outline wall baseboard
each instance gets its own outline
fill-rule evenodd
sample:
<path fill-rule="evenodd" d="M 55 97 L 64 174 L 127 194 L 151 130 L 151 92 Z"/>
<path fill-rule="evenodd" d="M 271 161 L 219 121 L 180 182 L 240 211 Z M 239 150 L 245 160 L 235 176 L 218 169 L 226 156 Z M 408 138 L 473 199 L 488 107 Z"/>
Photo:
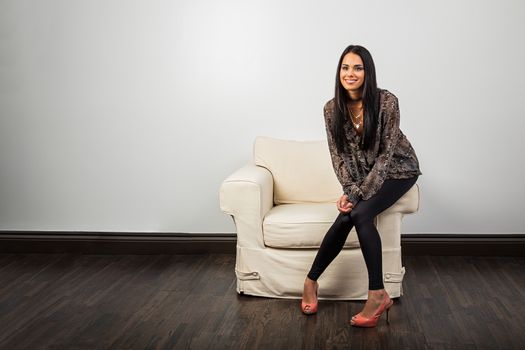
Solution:
<path fill-rule="evenodd" d="M 0 231 L 0 253 L 70 253 L 93 254 L 188 254 L 235 253 L 236 248 L 236 234 L 230 233 L 209 234 L 169 233 L 75 232 L 22 231 Z M 443 255 L 476 256 L 525 256 L 525 234 L 403 234 L 400 239 L 404 255 Z"/>
<path fill-rule="evenodd" d="M 421 255 L 466 256 L 525 256 L 525 234 L 402 234 L 401 239 L 402 250 L 404 255 Z"/>
<path fill-rule="evenodd" d="M 236 253 L 236 234 L 198 234 L 176 233 L 151 233 L 143 232 L 139 233 L 109 232 L 54 232 L 22 231 L 0 231 L 0 253 L 71 253 L 94 254 L 195 254 L 218 253 Z"/>

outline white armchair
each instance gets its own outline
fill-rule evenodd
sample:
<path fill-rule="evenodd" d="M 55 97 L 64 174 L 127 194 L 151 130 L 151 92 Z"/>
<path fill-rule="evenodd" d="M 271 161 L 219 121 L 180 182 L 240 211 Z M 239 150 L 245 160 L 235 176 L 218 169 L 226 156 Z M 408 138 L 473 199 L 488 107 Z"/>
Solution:
<path fill-rule="evenodd" d="M 254 163 L 247 164 L 225 179 L 220 188 L 220 209 L 233 217 L 237 231 L 237 253 L 236 260 L 237 292 L 251 295 L 284 298 L 301 298 L 303 282 L 325 234 L 338 214 L 335 203 L 342 193 L 341 187 L 334 173 L 326 141 L 289 141 L 258 137 L 254 146 Z M 341 252 L 319 279 L 319 299 L 366 299 L 368 287 L 367 272 L 355 230 L 352 230 Z M 376 217 L 376 224 L 381 235 L 383 255 L 383 270 L 385 287 L 391 297 L 402 296 L 402 282 L 405 271 L 401 261 L 400 235 L 403 215 L 417 211 L 419 203 L 419 187 L 415 185 L 400 200 Z"/>

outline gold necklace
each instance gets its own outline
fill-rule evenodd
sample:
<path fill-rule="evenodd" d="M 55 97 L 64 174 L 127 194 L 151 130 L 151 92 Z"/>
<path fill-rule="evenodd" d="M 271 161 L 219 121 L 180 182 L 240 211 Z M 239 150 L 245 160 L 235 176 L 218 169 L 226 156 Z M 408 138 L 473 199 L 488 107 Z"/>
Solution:
<path fill-rule="evenodd" d="M 356 129 L 356 130 L 360 131 L 359 130 L 363 121 L 360 117 L 361 117 L 363 109 L 362 107 L 358 110 L 360 110 L 359 114 L 356 115 L 358 116 L 354 116 L 350 107 L 349 106 L 349 111 L 351 118 L 352 123 Z"/>

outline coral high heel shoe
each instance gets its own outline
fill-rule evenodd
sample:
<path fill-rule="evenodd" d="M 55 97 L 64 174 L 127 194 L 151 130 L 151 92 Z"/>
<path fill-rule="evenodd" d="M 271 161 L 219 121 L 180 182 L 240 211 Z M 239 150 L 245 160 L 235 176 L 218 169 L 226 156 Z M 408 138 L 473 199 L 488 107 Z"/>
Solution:
<path fill-rule="evenodd" d="M 392 301 L 386 292 L 379 307 L 376 311 L 373 316 L 369 318 L 365 317 L 360 313 L 353 316 L 350 322 L 352 326 L 361 327 L 375 327 L 382 313 L 386 310 L 387 324 L 389 324 L 389 320 L 388 315 L 390 307 L 393 305 L 393 299 Z"/>
<path fill-rule="evenodd" d="M 316 313 L 317 313 L 318 307 L 317 293 L 318 291 L 318 283 L 316 282 L 315 294 L 316 296 L 316 302 L 314 303 L 305 303 L 302 299 L 301 304 L 301 308 L 302 312 L 306 315 L 312 315 Z"/>

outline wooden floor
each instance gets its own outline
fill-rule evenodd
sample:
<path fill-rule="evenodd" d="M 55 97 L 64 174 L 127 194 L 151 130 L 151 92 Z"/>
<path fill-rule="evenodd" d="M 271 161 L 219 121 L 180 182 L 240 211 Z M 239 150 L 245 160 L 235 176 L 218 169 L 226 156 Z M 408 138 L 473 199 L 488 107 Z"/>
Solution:
<path fill-rule="evenodd" d="M 234 255 L 113 255 L 33 255 L 11 254 L 0 256 L 0 349 L 297 349 L 525 349 L 525 258 L 408 256 L 403 259 L 407 272 L 404 282 L 405 295 L 395 303 L 390 314 L 391 322 L 388 326 L 383 318 L 375 329 L 362 329 L 350 327 L 347 322 L 353 314 L 361 310 L 363 302 L 321 301 L 319 315 L 307 317 L 302 315 L 297 301 L 240 296 L 235 293 Z"/>

